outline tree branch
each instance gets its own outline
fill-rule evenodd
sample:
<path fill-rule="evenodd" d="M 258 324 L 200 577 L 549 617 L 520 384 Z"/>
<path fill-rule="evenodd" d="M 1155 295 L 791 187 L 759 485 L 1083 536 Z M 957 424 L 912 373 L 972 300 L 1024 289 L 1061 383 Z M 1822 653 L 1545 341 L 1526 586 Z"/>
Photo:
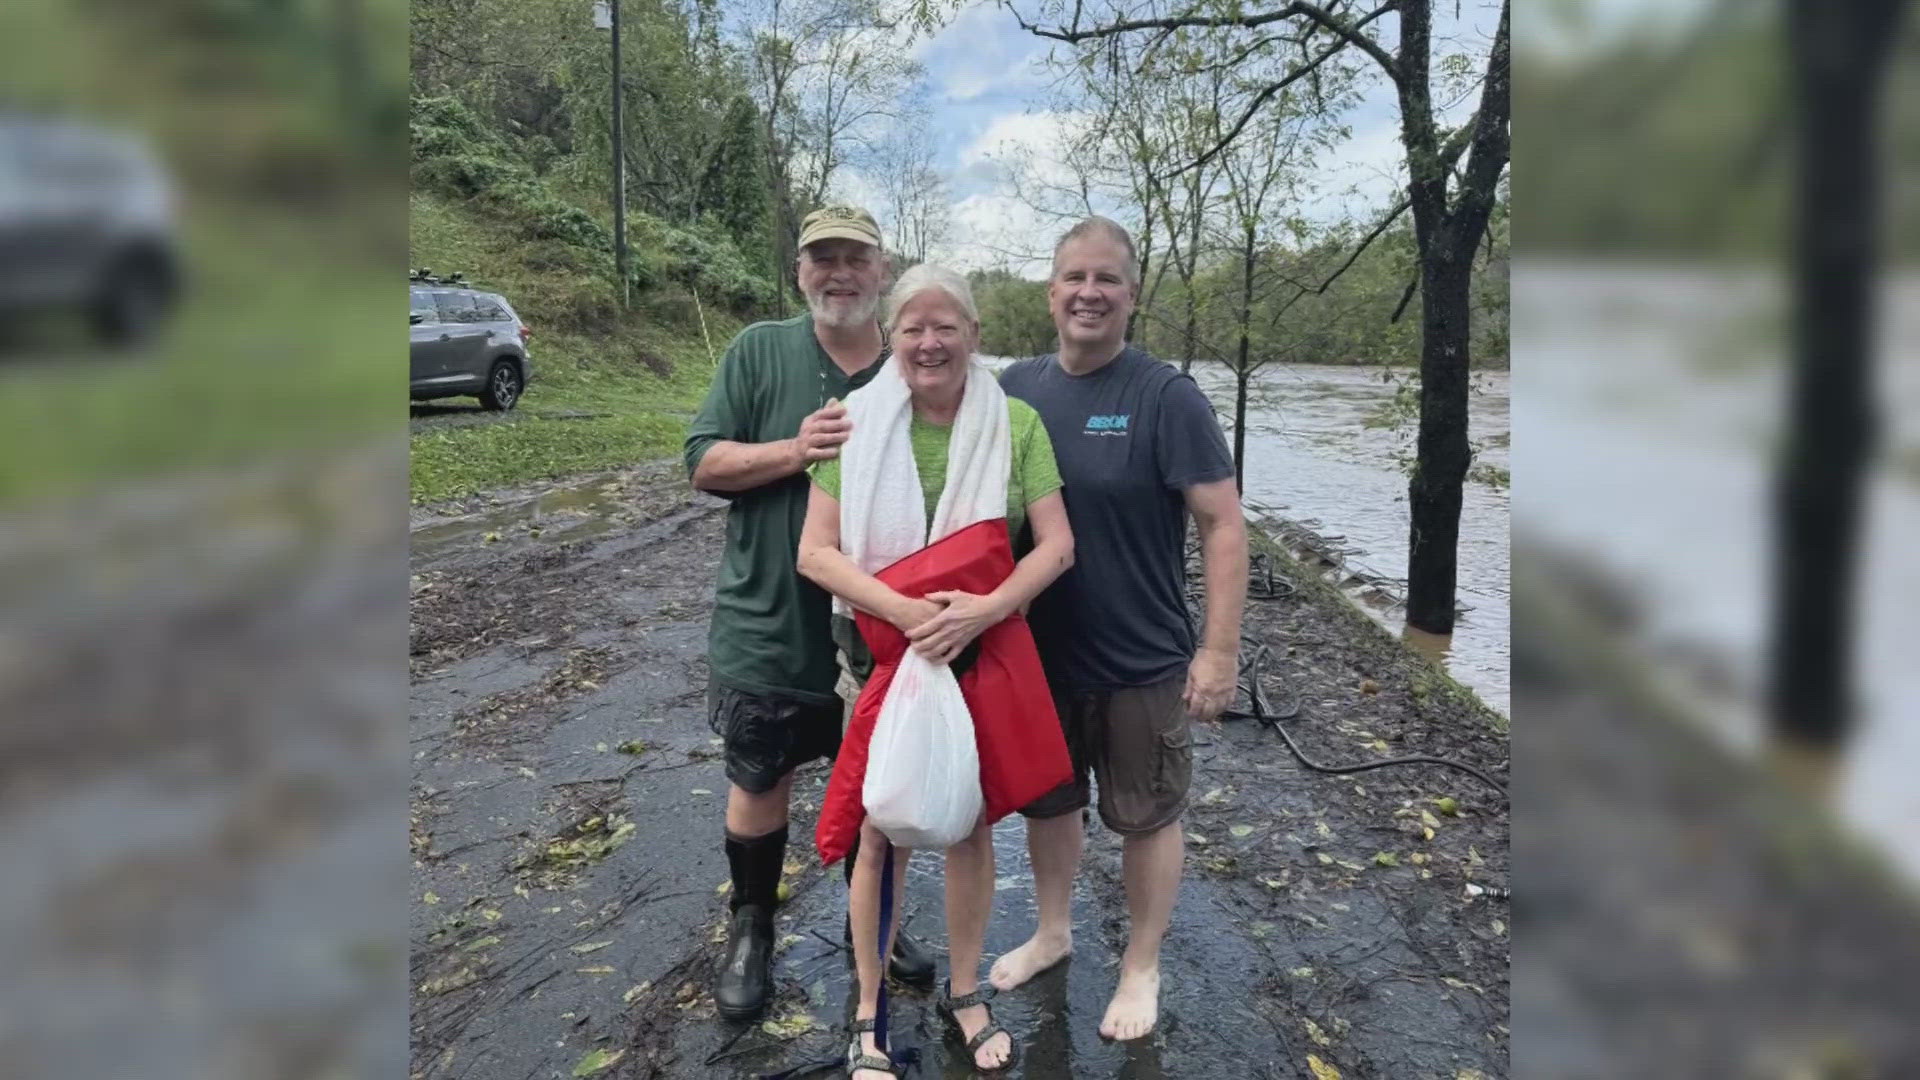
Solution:
<path fill-rule="evenodd" d="M 1450 215 L 1454 219 L 1452 232 L 1457 241 L 1465 245 L 1464 254 L 1470 258 L 1495 201 L 1499 178 L 1510 158 L 1510 136 L 1508 125 L 1511 110 L 1510 79 L 1510 0 L 1506 0 L 1489 58 L 1483 95 L 1459 197 Z"/>
<path fill-rule="evenodd" d="M 1305 17 L 1370 55 L 1382 68 L 1391 80 L 1398 83 L 1401 77 L 1398 65 L 1392 56 L 1379 44 L 1360 32 L 1359 27 L 1396 6 L 1392 1 L 1356 23 L 1350 23 L 1331 12 L 1305 0 L 1294 0 L 1276 11 L 1245 16 L 1180 16 L 1161 19 L 1128 20 L 1084 30 L 1078 28 L 1078 8 L 1071 27 L 1049 30 L 1028 22 L 1016 11 L 1012 11 L 1019 26 L 1034 35 L 1073 44 L 1140 30 L 1157 29 L 1240 27 L 1250 29 L 1296 17 Z"/>
<path fill-rule="evenodd" d="M 1325 62 L 1343 49 L 1344 44 L 1335 44 L 1324 50 L 1309 62 L 1290 72 L 1278 81 L 1263 88 L 1238 119 L 1229 132 L 1196 160 L 1158 179 L 1164 181 L 1192 169 L 1204 166 L 1233 142 L 1266 102 L 1275 94 L 1302 78 L 1314 72 Z M 1377 10 L 1358 22 L 1355 27 L 1363 26 L 1393 8 L 1391 4 Z"/>
<path fill-rule="evenodd" d="M 1333 283 L 1357 262 L 1358 258 L 1408 210 L 1410 203 L 1402 198 L 1351 251 L 1345 261 L 1316 286 L 1309 285 L 1285 274 L 1276 274 L 1282 283 L 1292 286 L 1297 292 L 1280 311 L 1284 312 L 1307 295 L 1324 295 Z"/>
<path fill-rule="evenodd" d="M 1404 313 L 1414 294 L 1420 282 L 1420 273 L 1417 267 L 1415 272 L 1411 277 L 1406 288 L 1388 321 L 1390 324 L 1398 322 Z"/>

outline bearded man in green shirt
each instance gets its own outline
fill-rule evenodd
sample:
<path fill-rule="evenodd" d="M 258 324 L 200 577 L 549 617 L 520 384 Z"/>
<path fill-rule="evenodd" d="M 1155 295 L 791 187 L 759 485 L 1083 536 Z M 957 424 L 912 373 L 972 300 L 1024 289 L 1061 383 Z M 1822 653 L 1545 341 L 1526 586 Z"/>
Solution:
<path fill-rule="evenodd" d="M 844 719 L 828 594 L 796 572 L 797 550 L 809 496 L 808 465 L 836 458 L 851 429 L 839 400 L 868 381 L 886 357 L 876 313 L 888 265 L 877 224 L 865 210 L 833 205 L 810 214 L 802 223 L 795 272 L 810 311 L 796 318 L 750 325 L 730 343 L 684 445 L 685 462 L 695 488 L 731 500 L 709 636 L 709 723 L 724 742 L 729 791 L 724 842 L 732 877 L 730 939 L 714 995 L 719 1013 L 728 1020 L 748 1020 L 762 1013 L 770 996 L 774 911 L 786 847 L 792 773 L 801 763 L 837 755 Z M 902 932 L 890 960 L 890 973 L 910 983 L 932 985 L 932 956 Z"/>

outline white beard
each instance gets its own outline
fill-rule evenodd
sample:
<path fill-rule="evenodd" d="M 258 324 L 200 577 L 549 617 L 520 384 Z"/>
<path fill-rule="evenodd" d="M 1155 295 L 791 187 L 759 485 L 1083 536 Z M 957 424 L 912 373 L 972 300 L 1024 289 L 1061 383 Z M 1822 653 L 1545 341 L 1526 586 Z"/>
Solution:
<path fill-rule="evenodd" d="M 805 295 L 813 319 L 818 324 L 839 329 L 850 328 L 876 322 L 879 297 L 867 296 L 851 304 L 831 301 L 824 293 Z"/>

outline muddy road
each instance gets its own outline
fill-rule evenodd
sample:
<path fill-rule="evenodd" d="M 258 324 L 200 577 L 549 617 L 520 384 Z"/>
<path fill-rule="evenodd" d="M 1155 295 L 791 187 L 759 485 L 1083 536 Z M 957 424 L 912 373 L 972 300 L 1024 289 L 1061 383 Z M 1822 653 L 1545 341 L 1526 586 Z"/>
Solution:
<path fill-rule="evenodd" d="M 689 492 L 676 465 L 665 463 L 563 486 L 495 494 L 414 513 L 412 582 L 412 1073 L 415 1078 L 748 1077 L 843 1054 L 852 1000 L 840 869 L 820 869 L 809 841 L 828 772 L 816 764 L 798 779 L 774 1003 L 764 1022 L 732 1026 L 716 1019 L 709 991 L 721 933 L 727 872 L 720 842 L 726 783 L 704 713 L 706 620 L 725 506 Z M 1162 1025 L 1148 1041 L 1106 1044 L 1096 1032 L 1125 938 L 1118 843 L 1095 824 L 1075 896 L 1076 956 L 995 1005 L 1023 1051 L 1019 1077 L 1496 1077 L 1508 1074 L 1508 903 L 1468 888 L 1506 886 L 1508 826 L 1503 796 L 1467 775 L 1426 765 L 1330 776 L 1304 770 L 1269 727 L 1240 719 L 1198 733 L 1187 876 L 1165 947 Z M 1507 740 L 1501 720 L 1292 563 L 1278 561 L 1276 597 L 1249 601 L 1247 630 L 1273 650 L 1260 675 L 1265 694 L 1310 758 L 1340 764 L 1412 755 L 1452 757 L 1505 778 Z M 1018 819 L 996 830 L 998 898 L 986 945 L 989 959 L 1019 943 L 1032 926 L 1034 904 Z M 930 996 L 894 989 L 895 1047 L 920 1048 L 922 1076 L 971 1075 L 940 1035 Z M 911 928 L 938 947 L 944 940 L 938 855 L 914 856 L 905 904 Z"/>

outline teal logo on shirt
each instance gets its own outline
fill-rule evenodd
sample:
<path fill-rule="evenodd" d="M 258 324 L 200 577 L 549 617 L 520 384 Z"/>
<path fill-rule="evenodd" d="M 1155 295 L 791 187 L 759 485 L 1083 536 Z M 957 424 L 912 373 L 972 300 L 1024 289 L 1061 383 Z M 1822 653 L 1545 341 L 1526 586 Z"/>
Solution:
<path fill-rule="evenodd" d="M 1083 434 L 1101 436 L 1127 436 L 1130 414 L 1120 415 L 1089 415 Z"/>

